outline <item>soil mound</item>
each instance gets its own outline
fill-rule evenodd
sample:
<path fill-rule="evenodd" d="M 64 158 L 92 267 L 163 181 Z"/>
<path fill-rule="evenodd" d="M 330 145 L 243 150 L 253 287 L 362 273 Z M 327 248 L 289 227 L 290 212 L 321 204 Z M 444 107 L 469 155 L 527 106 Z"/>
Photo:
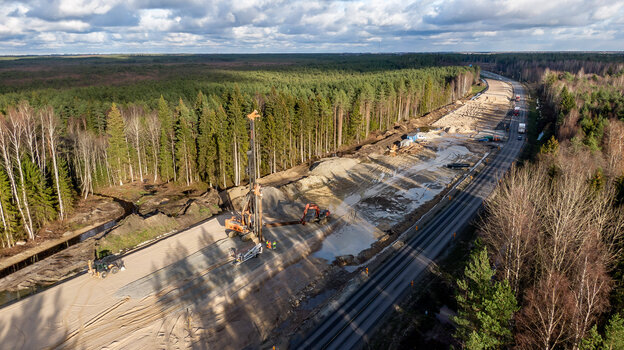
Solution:
<path fill-rule="evenodd" d="M 310 175 L 323 176 L 327 178 L 336 177 L 344 178 L 348 176 L 351 169 L 360 163 L 357 159 L 351 158 L 329 158 L 329 159 L 320 161 L 313 164 L 310 168 Z"/>

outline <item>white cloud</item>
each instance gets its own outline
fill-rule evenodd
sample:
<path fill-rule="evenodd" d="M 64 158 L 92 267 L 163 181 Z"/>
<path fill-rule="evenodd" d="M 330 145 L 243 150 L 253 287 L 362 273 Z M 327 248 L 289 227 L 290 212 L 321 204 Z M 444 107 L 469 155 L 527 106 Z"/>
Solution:
<path fill-rule="evenodd" d="M 39 52 L 38 44 L 55 39 L 58 50 L 69 53 L 80 52 L 100 47 L 100 51 L 133 52 L 150 50 L 244 52 L 251 48 L 267 51 L 391 51 L 551 49 L 586 46 L 580 41 L 591 41 L 591 47 L 608 49 L 624 47 L 620 33 L 624 32 L 624 4 L 619 0 L 358 0 L 339 1 L 327 0 L 215 0 L 208 2 L 201 0 L 40 0 L 9 1 L 0 3 L 0 54 Z"/>
<path fill-rule="evenodd" d="M 152 9 L 150 10 L 144 10 L 140 11 L 139 30 L 150 31 L 158 31 L 165 32 L 170 30 L 175 24 L 179 22 L 174 19 L 170 18 L 172 13 L 170 10 L 162 9 Z"/>
<path fill-rule="evenodd" d="M 58 6 L 61 13 L 66 16 L 83 16 L 93 14 L 104 14 L 108 12 L 111 8 L 119 2 L 115 0 L 61 0 Z"/>

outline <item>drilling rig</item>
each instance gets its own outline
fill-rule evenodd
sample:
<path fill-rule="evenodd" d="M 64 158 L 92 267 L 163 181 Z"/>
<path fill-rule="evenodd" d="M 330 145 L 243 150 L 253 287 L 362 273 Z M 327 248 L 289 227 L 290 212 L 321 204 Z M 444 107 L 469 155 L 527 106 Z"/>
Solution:
<path fill-rule="evenodd" d="M 247 116 L 250 122 L 250 149 L 247 153 L 248 157 L 249 190 L 242 210 L 238 215 L 226 220 L 225 223 L 225 228 L 239 233 L 242 235 L 249 235 L 254 242 L 261 247 L 263 241 L 262 226 L 262 197 L 260 185 L 257 182 L 258 176 L 257 169 L 256 156 L 257 152 L 256 148 L 255 131 L 255 119 L 261 117 L 255 109 L 254 111 Z"/>

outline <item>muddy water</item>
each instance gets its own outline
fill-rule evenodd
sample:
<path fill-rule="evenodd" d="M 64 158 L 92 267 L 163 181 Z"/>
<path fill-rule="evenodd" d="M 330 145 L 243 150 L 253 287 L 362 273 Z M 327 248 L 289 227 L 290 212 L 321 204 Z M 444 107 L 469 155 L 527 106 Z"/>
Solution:
<path fill-rule="evenodd" d="M 329 262 L 333 262 L 335 257 L 350 254 L 355 256 L 362 251 L 370 247 L 377 239 L 374 234 L 375 227 L 364 221 L 358 221 L 352 224 L 348 224 L 340 228 L 330 235 L 323 241 L 322 248 L 313 254 L 313 256 L 327 260 Z"/>
<path fill-rule="evenodd" d="M 374 165 L 361 164 L 352 170 L 351 177 L 364 178 L 373 174 L 375 179 L 369 183 L 363 183 L 356 193 L 345 194 L 343 199 L 330 204 L 329 208 L 336 217 L 340 217 L 347 223 L 337 229 L 323 241 L 322 248 L 312 255 L 333 262 L 337 256 L 350 255 L 356 256 L 362 251 L 369 248 L 387 230 L 404 219 L 406 215 L 414 211 L 440 193 L 456 174 L 456 171 L 447 169 L 446 164 L 461 160 L 472 160 L 476 157 L 465 147 L 456 143 L 456 140 L 440 139 L 435 143 L 436 151 L 434 157 L 413 160 L 399 165 L 381 167 Z"/>

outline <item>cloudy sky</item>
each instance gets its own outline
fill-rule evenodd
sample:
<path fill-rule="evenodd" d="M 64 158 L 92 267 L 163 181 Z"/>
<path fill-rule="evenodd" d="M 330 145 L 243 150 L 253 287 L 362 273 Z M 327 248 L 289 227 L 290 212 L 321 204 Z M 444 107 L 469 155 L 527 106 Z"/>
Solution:
<path fill-rule="evenodd" d="M 30 0 L 22 1 L 0 0 L 0 55 L 31 54 L 112 53 L 253 53 L 276 52 L 381 52 L 563 50 L 624 50 L 624 0 L 398 0 L 347 0 L 343 1 L 321 0 L 266 1 L 260 0 Z"/>

